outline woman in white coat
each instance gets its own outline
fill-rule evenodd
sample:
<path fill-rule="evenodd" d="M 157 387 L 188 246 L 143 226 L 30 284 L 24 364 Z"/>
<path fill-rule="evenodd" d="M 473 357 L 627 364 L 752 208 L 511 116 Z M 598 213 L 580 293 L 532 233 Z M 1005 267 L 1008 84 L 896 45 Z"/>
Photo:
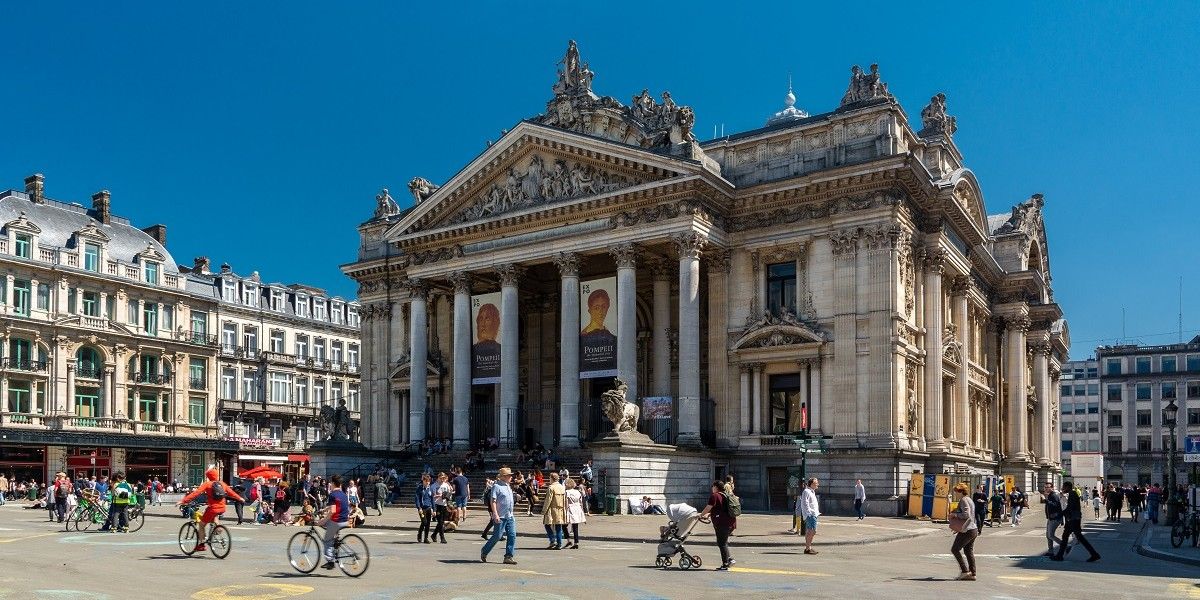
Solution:
<path fill-rule="evenodd" d="M 573 542 L 568 546 L 573 549 L 579 549 L 579 525 L 586 522 L 586 513 L 582 493 L 577 489 L 577 485 L 574 479 L 567 479 L 565 484 L 566 490 L 565 494 L 566 500 L 566 518 L 569 529 L 567 536 L 567 541 L 571 542 L 573 535 Z"/>

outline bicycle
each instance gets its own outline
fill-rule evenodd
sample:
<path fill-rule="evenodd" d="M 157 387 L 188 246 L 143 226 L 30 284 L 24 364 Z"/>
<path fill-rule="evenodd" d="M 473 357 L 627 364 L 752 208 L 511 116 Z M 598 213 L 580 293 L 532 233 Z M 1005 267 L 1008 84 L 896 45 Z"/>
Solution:
<path fill-rule="evenodd" d="M 211 552 L 216 558 L 223 559 L 227 557 L 232 547 L 232 537 L 228 529 L 222 525 L 215 522 L 210 524 L 205 542 Z M 178 544 L 182 552 L 187 556 L 194 554 L 199 543 L 199 525 L 204 511 L 194 511 L 193 517 L 181 526 L 178 536 Z"/>
<path fill-rule="evenodd" d="M 307 574 L 313 572 L 323 559 L 321 536 L 317 532 L 316 525 L 310 525 L 307 531 L 298 532 L 289 540 L 287 551 L 290 564 L 299 572 Z M 360 536 L 353 534 L 342 535 L 339 533 L 334 542 L 334 561 L 341 571 L 351 577 L 358 577 L 365 573 L 369 565 L 369 551 L 365 542 Z"/>
<path fill-rule="evenodd" d="M 1180 548 L 1185 540 L 1190 537 L 1192 542 L 1192 546 L 1196 547 L 1200 538 L 1200 513 L 1190 510 L 1180 514 L 1172 525 L 1171 534 L 1171 543 L 1174 548 Z"/>
<path fill-rule="evenodd" d="M 101 525 L 107 520 L 108 508 L 101 499 L 95 496 L 91 498 L 84 496 L 79 499 L 79 503 L 66 521 L 65 530 L 88 531 L 94 525 Z"/>

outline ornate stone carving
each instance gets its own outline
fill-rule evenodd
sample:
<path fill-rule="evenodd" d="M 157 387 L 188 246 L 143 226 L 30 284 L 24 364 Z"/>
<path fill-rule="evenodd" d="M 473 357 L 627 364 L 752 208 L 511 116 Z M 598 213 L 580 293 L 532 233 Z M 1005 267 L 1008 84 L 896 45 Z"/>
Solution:
<path fill-rule="evenodd" d="M 728 249 L 718 249 L 705 254 L 706 261 L 711 272 L 718 272 L 727 274 L 731 271 L 732 257 L 732 251 Z"/>
<path fill-rule="evenodd" d="M 841 101 L 840 106 L 844 107 L 851 104 L 882 98 L 893 99 L 892 95 L 888 91 L 886 83 L 881 80 L 877 64 L 871 64 L 869 73 L 864 73 L 858 65 L 854 65 L 851 69 L 851 75 L 848 88 Z"/>
<path fill-rule="evenodd" d="M 911 235 L 905 232 L 898 244 L 899 277 L 904 291 L 904 316 L 909 319 L 914 318 L 915 302 L 915 266 L 914 253 L 911 244 Z"/>
<path fill-rule="evenodd" d="M 917 375 L 915 366 L 910 361 L 906 360 L 902 363 L 905 367 L 903 376 L 906 383 L 906 390 L 907 394 L 906 405 L 906 419 L 907 429 L 910 436 L 915 436 L 921 434 L 918 430 L 919 426 L 919 417 L 921 409 L 921 403 L 917 391 Z"/>
<path fill-rule="evenodd" d="M 635 404 L 626 401 L 627 385 L 619 378 L 615 380 L 616 389 L 607 391 L 602 394 L 602 404 L 605 415 L 614 425 L 613 433 L 636 431 L 641 409 Z"/>
<path fill-rule="evenodd" d="M 962 364 L 961 348 L 961 344 L 957 339 L 958 326 L 953 323 L 947 323 L 943 331 L 943 356 L 956 364 Z"/>
<path fill-rule="evenodd" d="M 414 278 L 406 281 L 405 286 L 407 287 L 410 297 L 415 300 L 428 300 L 429 287 L 423 280 Z"/>
<path fill-rule="evenodd" d="M 578 277 L 579 273 L 581 258 L 579 254 L 568 252 L 559 252 L 553 259 L 553 261 L 560 271 L 561 276 L 566 277 Z"/>
<path fill-rule="evenodd" d="M 463 257 L 463 252 L 462 245 L 455 245 L 432 249 L 416 252 L 411 255 L 411 263 L 415 265 L 420 265 L 433 262 Z"/>
<path fill-rule="evenodd" d="M 1031 323 L 1030 319 L 1027 316 L 1021 315 L 1008 317 L 1004 320 L 1005 324 L 1008 328 L 1024 332 L 1026 332 L 1030 329 Z"/>
<path fill-rule="evenodd" d="M 952 136 L 956 131 L 956 118 L 947 113 L 945 94 L 939 92 L 931 98 L 930 103 L 921 110 L 922 129 L 918 134 L 921 138 L 936 135 Z"/>
<path fill-rule="evenodd" d="M 519 265 L 515 265 L 511 264 L 499 265 L 495 266 L 496 274 L 500 276 L 500 286 L 516 286 L 521 281 L 521 277 L 525 276 L 525 269 Z"/>
<path fill-rule="evenodd" d="M 408 182 L 408 188 L 414 199 L 414 206 L 420 204 L 440 188 L 423 177 L 415 177 Z"/>
<path fill-rule="evenodd" d="M 708 237 L 700 232 L 690 231 L 673 235 L 671 239 L 675 246 L 680 258 L 699 258 L 708 241 Z"/>
<path fill-rule="evenodd" d="M 356 429 L 344 399 L 336 409 L 328 405 L 322 407 L 319 414 L 319 422 L 323 435 L 323 439 L 338 441 L 345 441 L 352 440 Z"/>
<path fill-rule="evenodd" d="M 961 296 L 966 294 L 970 288 L 970 279 L 962 276 L 957 276 L 952 279 L 949 287 L 952 296 Z"/>
<path fill-rule="evenodd" d="M 899 224 L 891 223 L 872 227 L 867 227 L 862 229 L 862 237 L 868 250 L 890 249 L 895 247 L 903 231 Z"/>
<path fill-rule="evenodd" d="M 935 248 L 931 249 L 927 249 L 925 254 L 924 267 L 925 271 L 934 274 L 940 274 L 944 272 L 945 264 L 947 255 L 946 251 L 940 248 Z"/>
<path fill-rule="evenodd" d="M 452 284 L 456 294 L 462 293 L 467 294 L 471 294 L 471 278 L 468 273 L 460 271 L 456 271 L 449 274 L 447 278 Z"/>
<path fill-rule="evenodd" d="M 374 218 L 385 218 L 399 213 L 399 207 L 392 197 L 391 197 L 387 188 L 382 188 L 376 198 L 377 205 L 374 214 Z"/>
<path fill-rule="evenodd" d="M 1044 205 L 1044 199 L 1042 194 L 1034 194 L 1030 199 L 1013 207 L 1009 218 L 994 234 L 999 235 L 1018 232 L 1034 236 L 1038 235 L 1042 228 L 1042 209 Z"/>
<path fill-rule="evenodd" d="M 643 207 L 633 211 L 622 212 L 610 218 L 610 226 L 615 227 L 626 226 L 647 223 L 652 223 L 662 220 L 674 218 L 684 213 L 684 203 L 668 203 L 647 207 Z"/>
<path fill-rule="evenodd" d="M 855 197 L 845 196 L 820 203 L 808 202 L 802 204 L 778 208 L 768 211 L 742 215 L 729 219 L 725 227 L 726 231 L 735 232 L 767 227 L 791 224 L 804 220 L 819 219 L 839 214 L 886 206 L 900 206 L 906 194 L 901 190 L 897 189 L 880 192 L 873 192 Z"/>
<path fill-rule="evenodd" d="M 640 248 L 634 244 L 630 243 L 625 243 L 611 247 L 609 251 L 615 262 L 618 268 L 635 268 L 638 260 L 641 254 Z"/>
<path fill-rule="evenodd" d="M 495 183 L 479 196 L 461 212 L 456 221 L 464 222 L 550 202 L 599 194 L 624 188 L 641 182 L 622 175 L 600 170 L 590 164 L 570 163 L 564 159 L 548 159 L 535 153 L 523 169 L 516 166 L 510 167 L 505 177 Z"/>
<path fill-rule="evenodd" d="M 848 228 L 829 233 L 832 252 L 835 256 L 846 256 L 854 254 L 857 250 L 857 243 L 860 233 L 859 229 Z"/>

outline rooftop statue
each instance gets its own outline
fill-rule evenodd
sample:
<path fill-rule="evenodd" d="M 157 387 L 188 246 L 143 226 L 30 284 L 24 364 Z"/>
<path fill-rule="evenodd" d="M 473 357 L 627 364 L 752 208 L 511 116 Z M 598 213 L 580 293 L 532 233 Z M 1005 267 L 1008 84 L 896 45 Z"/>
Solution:
<path fill-rule="evenodd" d="M 391 197 L 387 188 L 383 188 L 376 197 L 377 205 L 374 215 L 375 219 L 389 216 L 399 213 L 399 207 L 392 197 Z"/>
<path fill-rule="evenodd" d="M 887 88 L 887 84 L 880 79 L 878 64 L 871 64 L 869 73 L 864 73 L 858 65 L 854 65 L 851 70 L 851 76 L 848 88 L 841 102 L 841 107 L 859 102 L 881 98 L 893 98 Z"/>
<path fill-rule="evenodd" d="M 946 107 L 946 97 L 944 93 L 939 93 L 932 97 L 929 104 L 921 110 L 922 129 L 919 135 L 923 137 L 940 134 L 950 136 L 956 132 L 956 118 L 948 114 Z"/>

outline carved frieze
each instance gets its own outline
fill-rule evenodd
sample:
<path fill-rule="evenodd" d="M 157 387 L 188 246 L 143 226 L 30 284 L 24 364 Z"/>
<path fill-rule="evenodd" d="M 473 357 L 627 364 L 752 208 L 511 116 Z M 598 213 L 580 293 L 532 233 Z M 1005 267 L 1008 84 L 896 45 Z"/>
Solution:
<path fill-rule="evenodd" d="M 823 218 L 839 214 L 886 206 L 898 206 L 903 201 L 904 193 L 899 190 L 881 191 L 853 197 L 847 196 L 819 203 L 811 202 L 793 206 L 779 208 L 769 211 L 743 215 L 728 219 L 725 229 L 730 232 L 736 232 L 772 226 L 794 223 L 802 220 Z"/>
<path fill-rule="evenodd" d="M 592 165 L 535 154 L 522 166 L 512 166 L 505 175 L 479 195 L 456 217 L 455 222 L 467 222 L 486 217 L 546 203 L 594 195 L 624 188 L 643 182 L 623 175 L 601 170 Z"/>

